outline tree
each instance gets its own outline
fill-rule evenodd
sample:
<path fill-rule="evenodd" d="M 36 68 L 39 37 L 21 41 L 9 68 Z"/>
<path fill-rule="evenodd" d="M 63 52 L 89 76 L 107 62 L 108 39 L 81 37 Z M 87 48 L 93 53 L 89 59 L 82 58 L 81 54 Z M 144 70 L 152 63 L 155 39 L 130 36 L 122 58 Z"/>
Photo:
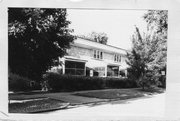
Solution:
<path fill-rule="evenodd" d="M 91 40 L 92 41 L 97 42 L 103 44 L 107 44 L 107 42 L 108 38 L 106 33 L 102 32 L 98 33 L 97 32 L 94 32 L 90 33 L 90 34 L 86 36 L 87 35 L 80 35 L 79 37 Z"/>
<path fill-rule="evenodd" d="M 148 23 L 148 30 L 153 30 L 157 32 L 158 33 L 163 33 L 167 35 L 168 23 L 168 11 L 166 10 L 150 10 L 143 16 L 144 20 Z"/>
<path fill-rule="evenodd" d="M 143 88 L 144 90 L 146 86 L 147 87 L 149 87 L 152 83 L 149 83 L 153 81 L 148 79 L 153 77 L 152 76 L 150 72 L 152 72 L 152 71 L 149 67 L 149 63 L 152 61 L 151 56 L 149 56 L 148 52 L 150 52 L 148 46 L 147 47 L 148 41 L 148 37 L 146 37 L 146 39 L 143 38 L 140 33 L 138 28 L 136 26 L 136 31 L 135 33 L 132 37 L 132 43 L 133 45 L 131 53 L 127 53 L 127 59 L 128 57 L 127 63 L 130 67 L 129 69 L 128 67 L 129 77 L 130 79 L 136 80 L 137 84 Z M 154 83 L 156 82 L 152 82 Z M 150 78 L 147 78 L 148 77 Z"/>
<path fill-rule="evenodd" d="M 153 63 L 157 66 L 158 66 L 159 71 L 164 71 L 166 72 L 167 53 L 167 39 L 168 23 L 168 11 L 166 10 L 149 10 L 143 17 L 146 21 L 148 24 L 148 29 L 156 39 L 155 40 L 156 44 L 157 42 L 158 48 L 154 54 L 154 57 L 156 57 L 152 63 Z M 163 83 L 164 88 L 166 83 L 166 76 L 162 76 L 161 74 L 160 79 L 161 83 Z"/>
<path fill-rule="evenodd" d="M 8 51 L 9 59 L 8 59 L 11 72 L 16 73 L 23 76 L 31 78 L 39 81 L 44 73 L 58 62 L 58 58 L 64 56 L 66 49 L 70 47 L 70 42 L 74 41 L 74 37 L 70 34 L 74 31 L 70 29 L 69 30 L 68 26 L 71 22 L 66 20 L 67 12 L 66 14 L 66 9 L 55 9 L 35 8 L 8 8 L 8 43 L 9 49 Z"/>
<path fill-rule="evenodd" d="M 143 17 L 149 25 L 147 26 L 148 30 L 149 31 L 142 36 L 141 35 L 137 26 L 136 31 L 134 35 L 132 36 L 132 40 L 133 48 L 131 53 L 127 54 L 128 59 L 127 64 L 130 65 L 129 71 L 132 78 L 133 77 L 136 81 L 137 79 L 138 84 L 143 87 L 143 89 L 146 87 L 150 87 L 153 85 L 159 85 L 161 76 L 160 71 L 162 70 L 166 70 L 167 49 L 167 11 L 158 11 L 152 10 L 154 11 L 148 11 Z"/>
<path fill-rule="evenodd" d="M 108 38 L 106 33 L 102 32 L 102 33 L 93 32 L 88 36 L 96 42 L 98 42 L 102 44 L 107 44 L 107 42 Z"/>
<path fill-rule="evenodd" d="M 153 63 L 159 63 L 159 68 L 164 69 L 166 69 L 167 53 L 167 38 L 168 22 L 168 11 L 164 10 L 150 10 L 143 16 L 144 20 L 148 23 L 148 27 L 147 25 L 149 31 L 151 32 L 149 36 L 153 37 L 152 38 L 151 40 L 155 43 L 157 43 L 158 47 L 158 48 L 154 54 L 154 58 L 155 56 L 156 58 Z M 153 44 L 152 46 L 154 46 Z"/>

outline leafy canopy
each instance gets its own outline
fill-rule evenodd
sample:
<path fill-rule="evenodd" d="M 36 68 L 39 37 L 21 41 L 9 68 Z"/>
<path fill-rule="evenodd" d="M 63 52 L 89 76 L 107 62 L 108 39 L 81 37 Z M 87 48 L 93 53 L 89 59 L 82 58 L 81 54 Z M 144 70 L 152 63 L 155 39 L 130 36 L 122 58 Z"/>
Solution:
<path fill-rule="evenodd" d="M 159 84 L 159 80 L 161 76 L 160 71 L 166 69 L 167 51 L 167 11 L 150 10 L 143 16 L 144 20 L 148 23 L 147 28 L 148 28 L 148 32 L 143 34 L 143 37 L 141 34 L 138 27 L 136 27 L 136 31 L 132 37 L 132 43 L 133 47 L 132 48 L 132 52 L 127 54 L 128 59 L 127 64 L 130 65 L 129 72 L 131 77 L 138 81 L 138 82 L 143 88 L 146 86 L 155 85 Z"/>
<path fill-rule="evenodd" d="M 98 32 L 100 33 L 96 32 L 92 31 L 94 32 L 92 32 L 86 36 L 87 35 L 80 35 L 79 37 L 86 39 L 90 39 L 89 40 L 103 44 L 107 44 L 108 39 L 107 34 L 103 32 Z"/>
<path fill-rule="evenodd" d="M 36 79 L 40 79 L 42 74 L 44 73 L 58 62 L 58 58 L 64 56 L 66 53 L 66 49 L 70 47 L 70 42 L 74 41 L 74 37 L 70 34 L 74 31 L 68 28 L 70 21 L 66 20 L 67 12 L 66 14 L 66 9 L 56 9 L 34 8 L 8 8 L 8 37 L 9 43 L 8 41 L 9 49 L 9 67 L 11 72 L 15 73 L 31 78 Z"/>

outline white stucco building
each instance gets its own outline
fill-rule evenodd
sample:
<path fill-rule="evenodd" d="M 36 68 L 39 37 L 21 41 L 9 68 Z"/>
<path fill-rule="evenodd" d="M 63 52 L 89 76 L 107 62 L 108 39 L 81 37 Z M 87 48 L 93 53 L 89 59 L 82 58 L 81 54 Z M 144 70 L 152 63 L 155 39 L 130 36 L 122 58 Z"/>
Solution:
<path fill-rule="evenodd" d="M 90 40 L 79 37 L 77 37 L 77 39 L 71 44 L 71 48 L 67 50 L 67 52 L 68 54 L 62 58 L 60 58 L 60 60 L 62 63 L 63 64 L 57 68 L 60 69 L 61 69 L 62 74 L 77 75 L 91 76 L 108 77 L 122 77 L 127 75 L 127 70 L 126 72 L 127 65 L 125 61 L 126 59 L 126 50 L 109 45 L 99 44 L 101 43 L 94 42 Z"/>

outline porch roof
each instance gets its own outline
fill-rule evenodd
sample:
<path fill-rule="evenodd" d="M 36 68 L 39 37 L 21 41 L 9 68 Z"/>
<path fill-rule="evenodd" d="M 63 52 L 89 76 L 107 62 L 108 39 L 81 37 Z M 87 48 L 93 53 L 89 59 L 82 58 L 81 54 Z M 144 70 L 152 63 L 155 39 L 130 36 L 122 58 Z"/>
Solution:
<path fill-rule="evenodd" d="M 65 58 L 64 56 L 65 60 L 73 61 L 82 62 L 86 62 L 88 61 L 80 58 L 79 58 L 71 56 L 65 56 Z"/>

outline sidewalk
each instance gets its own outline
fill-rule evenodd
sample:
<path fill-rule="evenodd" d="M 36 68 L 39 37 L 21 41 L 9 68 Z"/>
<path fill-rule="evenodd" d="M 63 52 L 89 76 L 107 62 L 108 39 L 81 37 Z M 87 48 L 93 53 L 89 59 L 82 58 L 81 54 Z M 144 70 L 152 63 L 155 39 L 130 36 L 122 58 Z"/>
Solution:
<path fill-rule="evenodd" d="M 156 94 L 149 98 L 141 98 L 133 100 L 124 101 L 116 101 L 108 102 L 107 104 L 99 105 L 83 105 L 79 107 L 63 110 L 54 111 L 50 112 L 46 112 L 46 114 L 57 114 L 63 116 L 68 115 L 70 114 L 74 116 L 76 115 L 83 114 L 83 116 L 87 116 L 89 117 L 94 116 L 92 117 L 99 116 L 107 115 L 110 116 L 143 116 L 158 117 L 162 117 L 164 116 L 165 104 L 165 93 L 161 93 L 163 94 Z"/>
<path fill-rule="evenodd" d="M 152 115 L 163 115 L 164 105 L 164 97 L 165 93 L 158 94 L 154 94 L 152 95 L 148 93 L 141 92 L 136 89 L 107 89 L 105 90 L 92 90 L 86 91 L 68 92 L 50 93 L 46 93 L 26 94 L 28 93 L 23 94 L 11 95 L 11 99 L 18 99 L 16 100 L 10 100 L 13 101 L 22 101 L 26 99 L 35 97 L 38 98 L 48 98 L 58 100 L 62 102 L 66 103 L 69 105 L 65 108 L 67 109 L 59 110 L 48 112 L 44 112 L 41 114 L 65 114 L 65 115 L 69 113 L 80 115 L 78 114 L 81 113 L 96 115 L 96 114 L 101 115 L 108 113 L 107 115 L 150 115 L 151 113 L 155 113 Z M 100 93 L 96 95 L 102 97 L 102 93 L 109 97 L 105 98 L 98 98 L 92 97 L 75 95 L 79 93 L 81 94 L 86 93 L 91 93 L 91 95 L 94 91 Z M 129 93 L 134 95 L 139 93 L 144 95 L 145 96 L 141 96 L 134 98 L 135 97 L 125 99 L 121 99 L 124 97 L 122 95 L 129 95 Z M 113 95 L 115 96 L 113 99 Z M 110 97 L 109 99 L 107 98 Z M 119 96 L 120 93 L 120 97 Z"/>
<path fill-rule="evenodd" d="M 82 96 L 73 95 L 70 93 L 65 94 L 61 93 L 63 94 L 59 94 L 57 98 L 57 96 L 50 95 L 52 94 L 48 95 L 48 97 L 54 99 L 59 100 L 70 103 L 72 105 L 77 105 L 91 103 L 99 102 L 106 101 L 106 99 L 102 99 L 86 97 Z"/>
<path fill-rule="evenodd" d="M 19 102 L 19 98 L 23 103 L 23 100 L 29 100 L 27 99 L 32 98 L 36 99 L 33 97 L 40 98 L 50 98 L 66 102 L 71 104 L 72 105 L 78 105 L 92 103 L 104 102 L 108 102 L 112 100 L 119 100 L 117 99 L 103 99 L 92 97 L 83 96 L 75 95 L 74 94 L 78 93 L 95 92 L 103 92 L 109 90 L 107 91 L 122 90 L 135 90 L 133 89 L 106 89 L 102 90 L 93 90 L 83 91 L 67 92 L 50 93 L 38 93 L 34 94 L 22 93 L 17 93 L 17 96 L 13 96 L 12 94 L 10 102 Z"/>

